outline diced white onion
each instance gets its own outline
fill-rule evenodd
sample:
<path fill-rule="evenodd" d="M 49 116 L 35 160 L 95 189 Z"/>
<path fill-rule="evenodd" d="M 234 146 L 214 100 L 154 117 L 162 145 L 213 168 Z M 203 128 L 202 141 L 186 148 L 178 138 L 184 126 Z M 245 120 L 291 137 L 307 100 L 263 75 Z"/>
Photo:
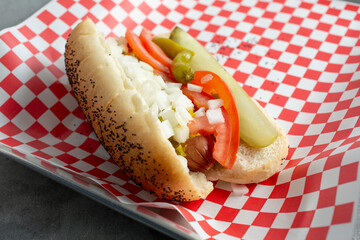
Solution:
<path fill-rule="evenodd" d="M 205 109 L 206 111 L 205 107 L 203 107 L 199 108 L 195 113 L 195 116 L 198 117 L 205 116 Z"/>
<path fill-rule="evenodd" d="M 138 90 L 145 99 L 146 101 L 150 100 L 150 99 L 154 94 L 156 92 L 160 90 L 160 86 L 158 84 L 151 80 L 147 80 L 139 86 Z"/>
<path fill-rule="evenodd" d="M 170 106 L 170 103 L 168 99 L 168 95 L 164 92 L 162 91 L 158 91 L 154 97 L 155 97 L 155 102 L 158 106 L 160 110 L 162 110 Z"/>
<path fill-rule="evenodd" d="M 115 38 L 109 37 L 111 38 L 107 38 L 105 41 L 108 47 L 109 47 L 112 54 L 112 56 L 118 56 L 122 54 L 126 47 L 125 46 L 127 45 L 118 44 L 118 42 L 116 38 Z"/>
<path fill-rule="evenodd" d="M 176 108 L 176 112 L 178 112 L 183 118 L 187 120 L 187 121 L 192 120 L 192 116 L 191 115 L 188 111 L 188 110 L 182 107 L 178 107 Z"/>
<path fill-rule="evenodd" d="M 166 89 L 167 87 L 167 86 L 162 77 L 157 75 L 155 77 L 154 75 L 154 80 L 158 83 L 161 88 L 162 89 Z"/>
<path fill-rule="evenodd" d="M 138 79 L 138 77 L 135 71 L 137 64 L 138 63 L 128 62 L 123 68 L 126 74 L 132 81 L 136 88 L 140 86 L 139 83 L 142 83 L 142 79 Z"/>
<path fill-rule="evenodd" d="M 170 108 L 169 108 L 165 110 L 159 115 L 165 120 L 168 120 L 170 123 L 172 127 L 174 127 L 178 125 L 178 122 L 176 117 L 175 116 L 175 112 Z"/>
<path fill-rule="evenodd" d="M 175 116 L 177 121 L 180 126 L 187 126 L 187 122 L 188 122 L 182 115 L 177 112 L 176 111 Z"/>
<path fill-rule="evenodd" d="M 216 108 L 218 109 L 209 109 L 206 111 L 206 115 L 208 120 L 210 124 L 223 123 L 225 122 L 225 120 L 223 116 L 221 108 Z"/>
<path fill-rule="evenodd" d="M 175 102 L 177 98 L 181 95 L 181 92 L 173 91 L 175 92 L 170 93 L 168 96 L 168 98 L 171 103 Z"/>
<path fill-rule="evenodd" d="M 181 93 L 181 90 L 179 88 L 175 87 L 169 87 L 165 90 L 166 92 L 166 93 L 170 94 Z"/>
<path fill-rule="evenodd" d="M 133 56 L 129 55 L 122 55 L 121 57 L 122 63 L 137 63 L 139 62 L 137 58 Z"/>
<path fill-rule="evenodd" d="M 141 61 L 139 61 L 139 62 L 141 66 L 144 70 L 151 71 L 152 73 L 153 69 L 150 65 L 145 62 Z"/>
<path fill-rule="evenodd" d="M 209 109 L 214 109 L 222 107 L 224 105 L 224 101 L 221 99 L 212 99 L 210 100 L 209 100 L 207 104 Z"/>
<path fill-rule="evenodd" d="M 131 79 L 126 76 L 124 78 L 124 87 L 127 89 L 134 89 L 135 88 L 133 84 L 132 83 Z"/>
<path fill-rule="evenodd" d="M 189 99 L 184 95 L 182 94 L 178 96 L 173 102 L 173 107 L 177 108 L 178 107 L 183 107 L 188 110 L 193 110 L 193 104 L 190 99 Z"/>
<path fill-rule="evenodd" d="M 174 140 L 180 143 L 184 143 L 189 137 L 189 128 L 186 126 L 176 126 L 174 129 Z"/>
<path fill-rule="evenodd" d="M 167 139 L 168 139 L 174 135 L 174 131 L 169 121 L 167 120 L 161 122 L 161 128 L 163 133 Z"/>
<path fill-rule="evenodd" d="M 188 85 L 187 83 L 187 88 L 191 91 L 198 92 L 202 92 L 203 87 L 193 84 L 189 83 Z"/>
<path fill-rule="evenodd" d="M 156 103 L 152 104 L 149 110 L 152 115 L 157 117 L 159 112 L 159 109 Z"/>
<path fill-rule="evenodd" d="M 200 81 L 203 85 L 204 84 L 212 80 L 213 79 L 213 75 L 209 74 L 207 74 L 201 78 Z"/>
<path fill-rule="evenodd" d="M 181 83 L 168 82 L 166 83 L 168 87 L 169 88 L 176 87 L 176 88 L 180 89 L 182 85 Z"/>

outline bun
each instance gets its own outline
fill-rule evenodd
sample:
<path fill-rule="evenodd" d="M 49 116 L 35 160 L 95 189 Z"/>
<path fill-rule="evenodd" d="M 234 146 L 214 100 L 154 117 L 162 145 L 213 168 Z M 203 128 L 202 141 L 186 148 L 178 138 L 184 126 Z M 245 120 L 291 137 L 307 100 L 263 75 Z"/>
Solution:
<path fill-rule="evenodd" d="M 110 49 L 102 34 L 98 32 L 94 24 L 90 19 L 86 19 L 77 26 L 68 37 L 65 50 L 65 61 L 66 71 L 74 94 L 84 114 L 94 130 L 100 142 L 125 174 L 144 189 L 157 195 L 158 197 L 178 201 L 191 201 L 206 197 L 214 189 L 211 180 L 222 180 L 239 183 L 252 183 L 264 180 L 278 171 L 282 160 L 287 154 L 288 141 L 284 132 L 275 121 L 271 118 L 279 134 L 277 140 L 272 145 L 262 149 L 251 148 L 245 143 L 240 144 L 236 162 L 232 170 L 228 170 L 219 165 L 216 166 L 205 173 L 189 171 L 186 165 L 179 158 L 172 144 L 165 136 L 161 128 L 161 123 L 157 116 L 151 113 L 149 106 L 125 75 L 124 70 Z"/>
<path fill-rule="evenodd" d="M 73 30 L 67 41 L 65 52 L 65 59 L 66 71 L 75 96 L 88 121 L 92 126 L 99 140 L 114 160 L 129 178 L 146 190 L 154 193 L 161 198 L 183 201 L 197 200 L 206 196 L 213 190 L 213 184 L 201 173 L 189 173 L 180 162 L 174 149 L 169 141 L 164 137 L 160 128 L 160 121 L 149 113 L 149 107 L 145 105 L 140 96 L 135 89 L 125 83 L 124 73 L 105 43 L 103 35 L 99 33 L 91 20 L 86 19 Z"/>

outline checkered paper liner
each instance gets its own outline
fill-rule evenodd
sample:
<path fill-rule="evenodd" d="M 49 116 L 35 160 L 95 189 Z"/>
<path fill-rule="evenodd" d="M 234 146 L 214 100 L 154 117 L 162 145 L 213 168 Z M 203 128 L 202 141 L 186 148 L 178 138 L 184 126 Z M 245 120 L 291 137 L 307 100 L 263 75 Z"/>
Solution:
<path fill-rule="evenodd" d="M 11 152 L 22 159 L 57 173 L 65 173 L 85 188 L 98 187 L 122 203 L 137 204 L 144 214 L 150 214 L 140 206 L 146 205 L 164 208 L 175 207 L 193 228 L 200 238 L 207 239 L 351 239 L 356 219 L 359 187 L 360 123 L 360 7 L 343 2 L 331 1 L 211 1 L 86 1 L 57 0 L 51 2 L 18 26 L 3 30 L 0 34 L 0 149 Z M 179 203 L 160 200 L 138 187 L 122 173 L 100 144 L 73 97 L 65 72 L 63 53 L 67 36 L 80 20 L 89 16 L 106 36 L 123 36 L 127 27 L 138 33 L 144 26 L 156 34 L 167 32 L 177 24 L 199 40 L 238 81 L 240 85 L 266 109 L 287 131 L 290 142 L 289 154 L 280 173 L 261 183 L 242 186 L 219 181 L 215 183 L 215 189 L 206 199 L 187 203 Z"/>

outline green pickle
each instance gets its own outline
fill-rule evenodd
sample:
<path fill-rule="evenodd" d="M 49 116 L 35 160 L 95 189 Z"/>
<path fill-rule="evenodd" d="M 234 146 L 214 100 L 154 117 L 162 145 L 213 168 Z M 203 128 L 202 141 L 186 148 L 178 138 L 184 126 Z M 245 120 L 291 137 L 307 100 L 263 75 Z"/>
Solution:
<path fill-rule="evenodd" d="M 237 82 L 216 60 L 201 44 L 190 35 L 181 29 L 177 27 L 171 32 L 170 39 L 187 49 L 191 50 L 195 53 L 191 60 L 190 65 L 194 71 L 201 70 L 207 70 L 215 73 L 225 81 L 232 91 L 237 106 L 240 123 L 240 138 L 249 145 L 255 147 L 265 147 L 273 143 L 277 137 L 277 132 L 273 125 L 261 110 L 256 105 L 256 104 L 242 88 Z"/>
<path fill-rule="evenodd" d="M 183 84 L 186 84 L 190 82 L 194 79 L 194 70 L 191 68 L 190 63 L 193 56 L 193 52 L 186 50 L 184 50 L 176 55 L 171 65 L 171 71 L 173 75 L 177 81 Z"/>

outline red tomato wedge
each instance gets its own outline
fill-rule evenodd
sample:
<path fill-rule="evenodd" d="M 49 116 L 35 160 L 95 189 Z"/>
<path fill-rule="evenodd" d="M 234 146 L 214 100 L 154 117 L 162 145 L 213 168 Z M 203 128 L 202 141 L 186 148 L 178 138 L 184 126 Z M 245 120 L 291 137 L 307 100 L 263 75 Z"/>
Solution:
<path fill-rule="evenodd" d="M 203 92 L 204 92 L 212 96 L 220 98 L 224 101 L 224 108 L 228 116 L 228 120 L 231 127 L 229 128 L 231 132 L 229 139 L 224 135 L 218 134 L 214 148 L 215 148 L 216 144 L 222 145 L 227 141 L 229 145 L 229 151 L 227 155 L 223 155 L 218 159 L 214 158 L 226 168 L 231 169 L 234 164 L 236 160 L 236 155 L 240 141 L 239 118 L 238 114 L 237 109 L 233 95 L 230 89 L 222 79 L 217 75 L 209 71 L 196 71 L 195 73 L 194 80 L 190 83 L 203 87 Z M 225 118 L 225 123 L 228 121 Z M 223 111 L 224 119 L 225 116 Z"/>
<path fill-rule="evenodd" d="M 234 156 L 232 156 L 231 148 L 232 144 L 232 129 L 231 125 L 230 118 L 226 111 L 222 107 L 222 113 L 225 120 L 225 122 L 218 125 L 215 131 L 215 135 L 216 141 L 214 145 L 214 149 L 213 156 L 217 161 L 225 167 L 231 169 L 234 163 L 235 163 L 238 144 L 237 143 L 236 151 Z"/>
<path fill-rule="evenodd" d="M 136 55 L 140 60 L 145 62 L 152 66 L 153 68 L 166 73 L 169 73 L 169 68 L 165 66 L 164 65 L 149 54 L 143 45 L 139 37 L 131 31 L 127 29 L 125 36 L 126 39 L 128 43 Z"/>
<path fill-rule="evenodd" d="M 196 92 L 189 90 L 184 84 L 181 88 L 182 91 L 184 95 L 186 95 L 194 104 L 197 108 L 205 107 L 207 110 L 208 106 L 208 101 L 214 98 L 209 95 L 204 93 L 205 92 Z"/>
<path fill-rule="evenodd" d="M 168 57 L 167 56 L 159 46 L 152 41 L 152 34 L 146 29 L 144 27 L 140 34 L 140 39 L 142 43 L 145 48 L 149 53 L 151 55 L 157 60 L 167 67 L 169 68 L 171 66 L 172 60 Z"/>
<path fill-rule="evenodd" d="M 189 133 L 190 135 L 194 135 L 199 133 L 202 135 L 207 135 L 215 133 L 215 132 L 217 125 L 213 124 L 210 124 L 206 116 L 203 116 L 195 118 L 188 124 L 189 129 Z"/>

